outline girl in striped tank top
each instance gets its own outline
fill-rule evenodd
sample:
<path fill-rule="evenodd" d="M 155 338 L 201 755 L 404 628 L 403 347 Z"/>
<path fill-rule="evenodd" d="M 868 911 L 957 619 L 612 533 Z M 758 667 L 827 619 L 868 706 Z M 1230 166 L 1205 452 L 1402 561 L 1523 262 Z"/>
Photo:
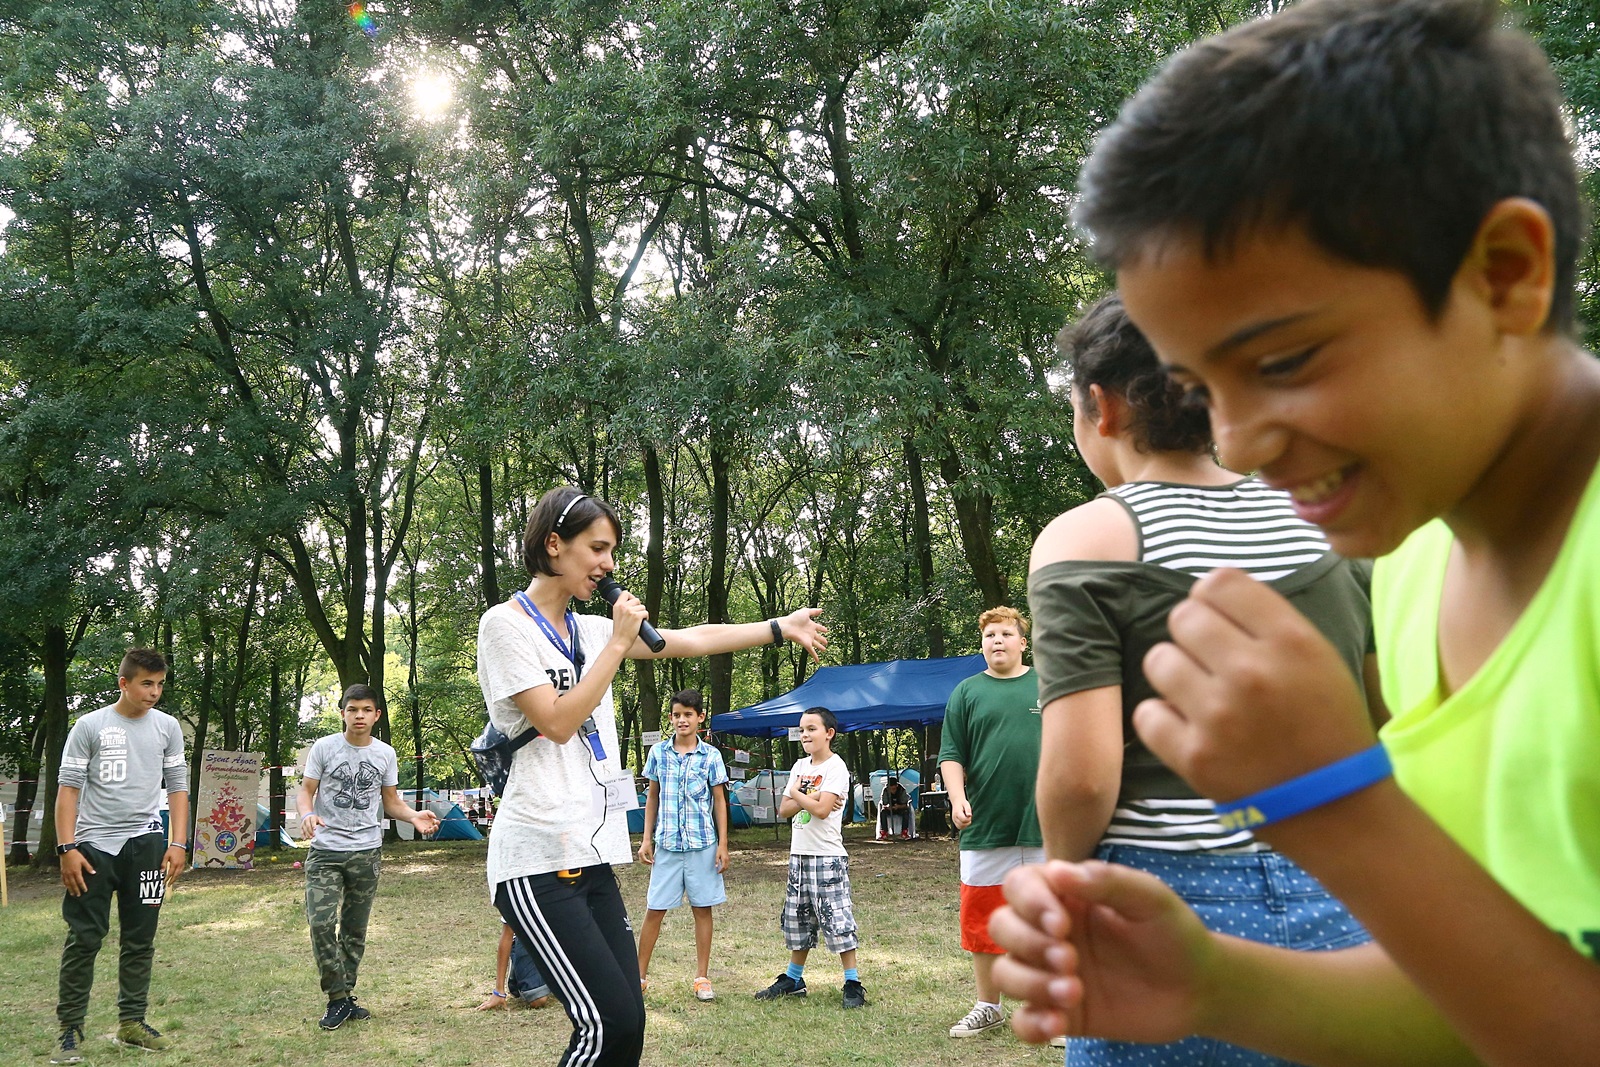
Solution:
<path fill-rule="evenodd" d="M 1075 442 L 1086 464 L 1109 492 L 1055 519 L 1038 538 L 1030 565 L 1029 600 L 1036 627 L 1035 659 L 1044 718 L 1038 793 L 1040 823 L 1049 857 L 1075 861 L 1094 857 L 1151 872 L 1174 888 L 1213 930 L 1274 945 L 1312 950 L 1343 948 L 1369 939 L 1359 923 L 1307 873 L 1241 830 L 1219 824 L 1212 806 L 1150 753 L 1131 726 L 1132 710 L 1154 693 L 1142 672 L 1144 654 L 1167 637 L 1166 617 L 1199 576 L 1219 567 L 1241 568 L 1285 595 L 1338 646 L 1352 671 L 1363 676 L 1372 644 L 1366 570 L 1332 553 L 1319 530 L 1296 517 L 1286 495 L 1224 469 L 1214 461 L 1206 411 L 1185 403 L 1114 294 L 1099 301 L 1057 340 L 1070 367 Z M 1068 1042 L 1067 1066 L 1214 1063 L 1267 1067 L 1288 1061 L 1193 1036 L 1164 1046 L 1077 1038 Z"/>

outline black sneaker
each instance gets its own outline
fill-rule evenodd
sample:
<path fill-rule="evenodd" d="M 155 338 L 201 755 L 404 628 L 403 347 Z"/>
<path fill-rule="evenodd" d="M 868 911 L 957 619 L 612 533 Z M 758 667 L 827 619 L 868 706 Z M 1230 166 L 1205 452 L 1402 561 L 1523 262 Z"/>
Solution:
<path fill-rule="evenodd" d="M 336 1029 L 353 1016 L 354 1006 L 349 997 L 343 997 L 328 1001 L 327 1010 L 319 1022 L 320 1028 L 326 1031 L 331 1031 Z"/>
<path fill-rule="evenodd" d="M 772 1000 L 788 996 L 803 997 L 807 995 L 807 989 L 803 979 L 797 980 L 784 973 L 778 976 L 770 986 L 754 995 L 756 1000 Z"/>
<path fill-rule="evenodd" d="M 842 988 L 842 1007 L 847 1010 L 866 1006 L 868 1002 L 864 992 L 864 988 L 860 982 L 855 980 L 846 980 Z"/>
<path fill-rule="evenodd" d="M 67 1026 L 62 1029 L 59 1036 L 57 1050 L 50 1059 L 50 1063 L 59 1065 L 78 1064 L 83 1061 L 81 1046 L 84 1041 L 84 1032 L 81 1026 Z"/>
<path fill-rule="evenodd" d="M 358 1021 L 371 1019 L 371 1012 L 357 1003 L 357 999 L 353 994 L 346 998 L 350 1006 L 350 1010 L 349 1019 Z"/>

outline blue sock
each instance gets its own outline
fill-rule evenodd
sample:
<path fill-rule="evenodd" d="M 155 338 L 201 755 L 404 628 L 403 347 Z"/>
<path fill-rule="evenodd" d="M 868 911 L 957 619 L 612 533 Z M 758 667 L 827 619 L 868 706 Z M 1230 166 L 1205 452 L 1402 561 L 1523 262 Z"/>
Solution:
<path fill-rule="evenodd" d="M 844 970 L 844 979 L 846 982 L 859 981 L 859 973 L 857 968 L 852 967 Z"/>
<path fill-rule="evenodd" d="M 803 980 L 804 965 L 791 962 L 787 966 L 786 971 L 786 975 L 797 982 Z"/>

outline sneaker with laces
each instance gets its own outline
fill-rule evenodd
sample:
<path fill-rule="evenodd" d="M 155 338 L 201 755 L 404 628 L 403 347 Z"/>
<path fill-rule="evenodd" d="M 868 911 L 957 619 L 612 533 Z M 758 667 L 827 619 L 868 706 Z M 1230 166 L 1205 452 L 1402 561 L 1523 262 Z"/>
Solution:
<path fill-rule="evenodd" d="M 331 1032 L 353 1017 L 354 1007 L 349 997 L 341 997 L 329 1001 L 325 1013 L 319 1021 L 319 1028 Z"/>
<path fill-rule="evenodd" d="M 163 1051 L 172 1047 L 173 1042 L 148 1025 L 143 1019 L 138 1020 L 125 1020 L 120 1023 L 113 1039 L 116 1044 L 126 1047 L 142 1049 L 148 1051 Z"/>
<path fill-rule="evenodd" d="M 1004 1010 L 987 1004 L 978 1004 L 963 1019 L 949 1029 L 949 1037 L 954 1038 L 972 1037 L 1003 1025 L 1005 1021 Z"/>
<path fill-rule="evenodd" d="M 357 1003 L 357 998 L 353 995 L 348 995 L 347 999 L 350 1005 L 350 1012 L 349 1019 L 358 1021 L 370 1019 L 372 1015 L 370 1011 Z"/>
<path fill-rule="evenodd" d="M 773 1000 L 789 996 L 803 997 L 807 995 L 807 991 L 804 979 L 795 980 L 784 973 L 779 975 L 769 987 L 755 994 L 755 1000 Z"/>
<path fill-rule="evenodd" d="M 57 1049 L 50 1059 L 50 1064 L 77 1064 L 83 1061 L 81 1047 L 84 1041 L 84 1032 L 81 1026 L 67 1026 L 62 1028 L 59 1035 Z"/>
<path fill-rule="evenodd" d="M 866 1006 L 868 1002 L 864 992 L 864 988 L 860 982 L 855 980 L 846 980 L 842 988 L 842 1007 L 847 1010 Z"/>
<path fill-rule="evenodd" d="M 701 976 L 693 979 L 693 989 L 695 998 L 700 1001 L 710 1001 L 714 999 L 714 993 L 712 985 L 707 977 Z"/>

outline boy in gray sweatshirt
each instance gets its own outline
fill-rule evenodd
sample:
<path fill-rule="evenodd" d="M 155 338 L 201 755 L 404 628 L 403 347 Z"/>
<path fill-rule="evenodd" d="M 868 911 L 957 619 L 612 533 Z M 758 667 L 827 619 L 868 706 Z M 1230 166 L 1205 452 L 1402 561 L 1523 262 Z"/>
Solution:
<path fill-rule="evenodd" d="M 79 718 L 68 734 L 59 771 L 55 814 L 67 936 L 60 967 L 57 1015 L 61 1031 L 52 1064 L 80 1063 L 95 959 L 109 928 L 112 896 L 116 896 L 121 938 L 117 1043 L 150 1051 L 166 1050 L 172 1043 L 145 1021 L 158 918 L 166 889 L 187 863 L 188 785 L 183 735 L 175 718 L 155 708 L 162 695 L 167 669 L 165 658 L 156 650 L 136 648 L 127 651 L 118 670 L 119 700 Z M 170 839 L 160 819 L 163 791 L 170 809 Z"/>

